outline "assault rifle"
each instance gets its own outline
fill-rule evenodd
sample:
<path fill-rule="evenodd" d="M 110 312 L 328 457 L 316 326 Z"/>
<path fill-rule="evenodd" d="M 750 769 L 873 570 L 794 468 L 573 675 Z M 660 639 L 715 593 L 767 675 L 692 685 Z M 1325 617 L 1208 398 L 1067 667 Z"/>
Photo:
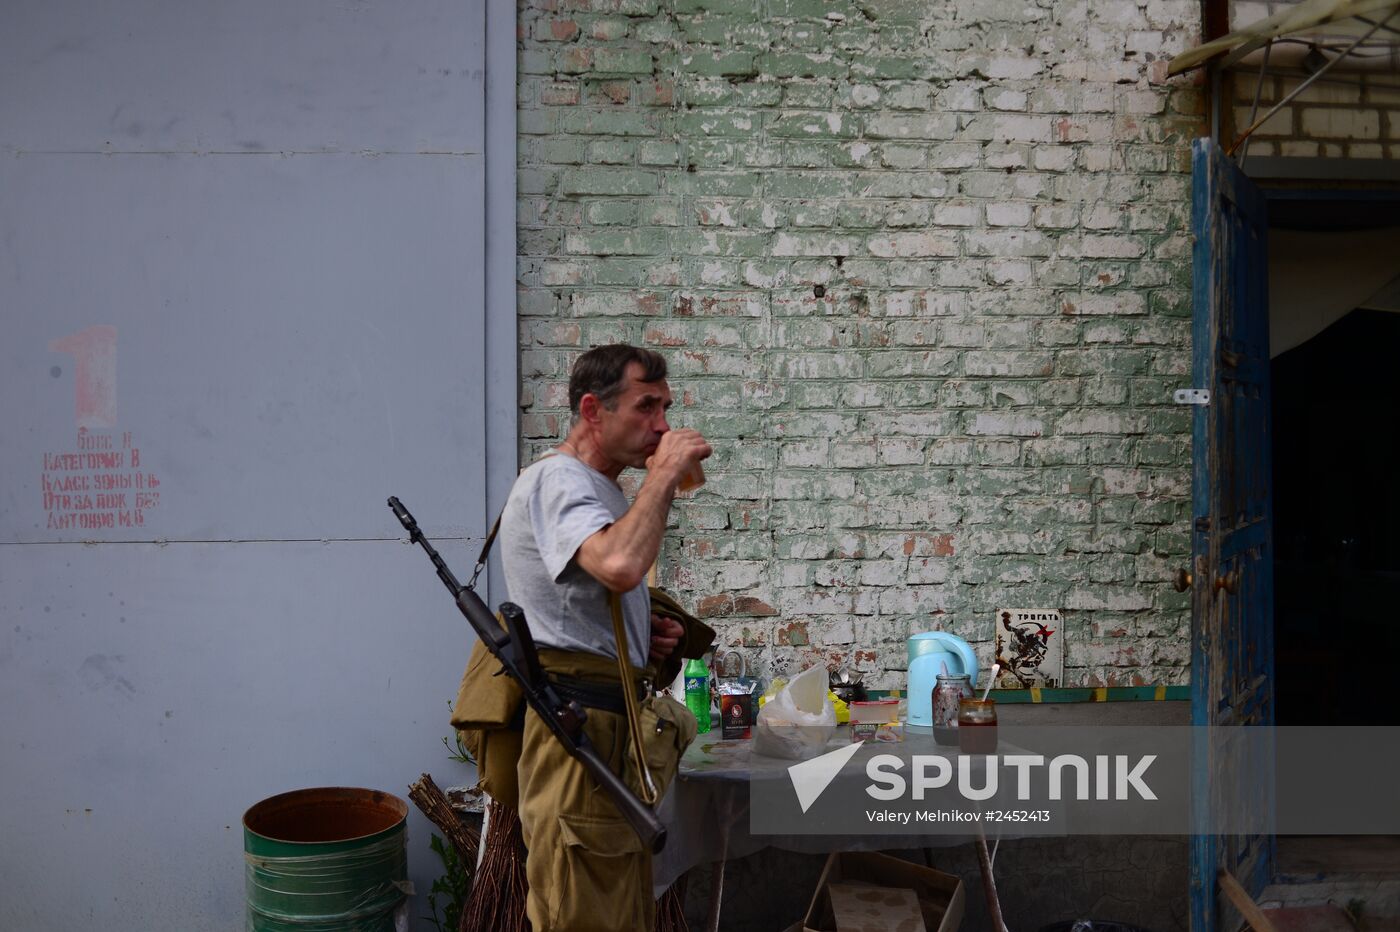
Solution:
<path fill-rule="evenodd" d="M 582 729 L 588 713 L 577 701 L 563 699 L 547 678 L 540 664 L 535 644 L 522 610 L 511 602 L 501 602 L 500 613 L 506 627 L 503 632 L 485 602 L 469 586 L 462 586 L 437 552 L 423 535 L 412 515 L 396 497 L 390 497 L 387 503 L 409 534 L 411 542 L 421 545 L 434 565 L 438 576 L 452 595 L 457 606 L 483 644 L 521 686 L 527 703 L 574 758 L 578 760 L 608 795 L 645 845 L 654 853 L 659 853 L 665 845 L 666 829 L 653 810 L 628 789 L 622 779 L 608 768 Z"/>

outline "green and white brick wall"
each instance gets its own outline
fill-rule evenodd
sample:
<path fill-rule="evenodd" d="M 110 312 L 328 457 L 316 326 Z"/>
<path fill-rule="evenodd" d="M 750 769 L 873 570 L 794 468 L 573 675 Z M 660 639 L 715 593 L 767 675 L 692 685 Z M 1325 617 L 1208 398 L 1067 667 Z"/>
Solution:
<path fill-rule="evenodd" d="M 1190 416 L 1169 397 L 1190 380 L 1190 140 L 1201 131 L 1203 95 L 1189 80 L 1166 80 L 1166 60 L 1198 39 L 1197 0 L 1046 0 L 527 0 L 519 12 L 519 305 L 523 456 L 529 460 L 567 431 L 566 383 L 570 362 L 587 346 L 626 339 L 666 354 L 679 402 L 672 422 L 701 429 L 716 447 L 704 489 L 677 508 L 662 560 L 662 576 L 768 676 L 812 662 L 856 666 L 876 688 L 903 685 L 905 637 L 932 628 L 963 634 L 988 657 L 996 607 L 1064 609 L 1068 685 L 1177 684 L 1189 681 L 1189 603 L 1169 582 L 1189 558 Z"/>

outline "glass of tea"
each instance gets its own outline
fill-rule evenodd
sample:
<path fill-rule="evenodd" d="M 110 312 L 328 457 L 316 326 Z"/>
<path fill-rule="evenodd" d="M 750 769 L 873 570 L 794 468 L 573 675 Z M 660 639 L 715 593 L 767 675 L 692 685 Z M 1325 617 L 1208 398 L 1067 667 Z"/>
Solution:
<path fill-rule="evenodd" d="M 678 493 L 685 493 L 693 491 L 704 485 L 706 478 L 701 464 L 697 461 L 681 476 L 676 489 Z"/>
<path fill-rule="evenodd" d="M 995 700 L 991 699 L 962 698 L 959 703 L 957 737 L 960 752 L 967 754 L 994 754 L 997 744 L 997 716 Z"/>

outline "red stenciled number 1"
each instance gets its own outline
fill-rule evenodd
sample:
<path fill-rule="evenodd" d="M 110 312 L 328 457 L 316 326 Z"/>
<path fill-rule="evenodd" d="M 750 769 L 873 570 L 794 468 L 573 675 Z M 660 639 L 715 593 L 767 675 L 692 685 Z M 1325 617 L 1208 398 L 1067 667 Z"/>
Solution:
<path fill-rule="evenodd" d="M 109 325 L 94 325 L 73 334 L 51 341 L 48 348 L 52 351 L 66 353 L 74 357 L 75 371 L 76 424 L 80 428 L 112 428 L 116 426 L 116 327 Z"/>

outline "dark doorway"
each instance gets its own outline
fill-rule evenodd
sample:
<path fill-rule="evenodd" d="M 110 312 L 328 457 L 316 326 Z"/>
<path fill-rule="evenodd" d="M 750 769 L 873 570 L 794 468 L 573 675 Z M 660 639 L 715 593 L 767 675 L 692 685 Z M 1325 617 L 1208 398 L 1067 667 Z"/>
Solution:
<path fill-rule="evenodd" d="M 1356 309 L 1304 343 L 1272 360 L 1274 509 L 1276 553 L 1275 580 L 1276 721 L 1279 725 L 1388 724 L 1400 719 L 1391 706 L 1400 654 L 1395 619 L 1400 603 L 1400 313 Z"/>

